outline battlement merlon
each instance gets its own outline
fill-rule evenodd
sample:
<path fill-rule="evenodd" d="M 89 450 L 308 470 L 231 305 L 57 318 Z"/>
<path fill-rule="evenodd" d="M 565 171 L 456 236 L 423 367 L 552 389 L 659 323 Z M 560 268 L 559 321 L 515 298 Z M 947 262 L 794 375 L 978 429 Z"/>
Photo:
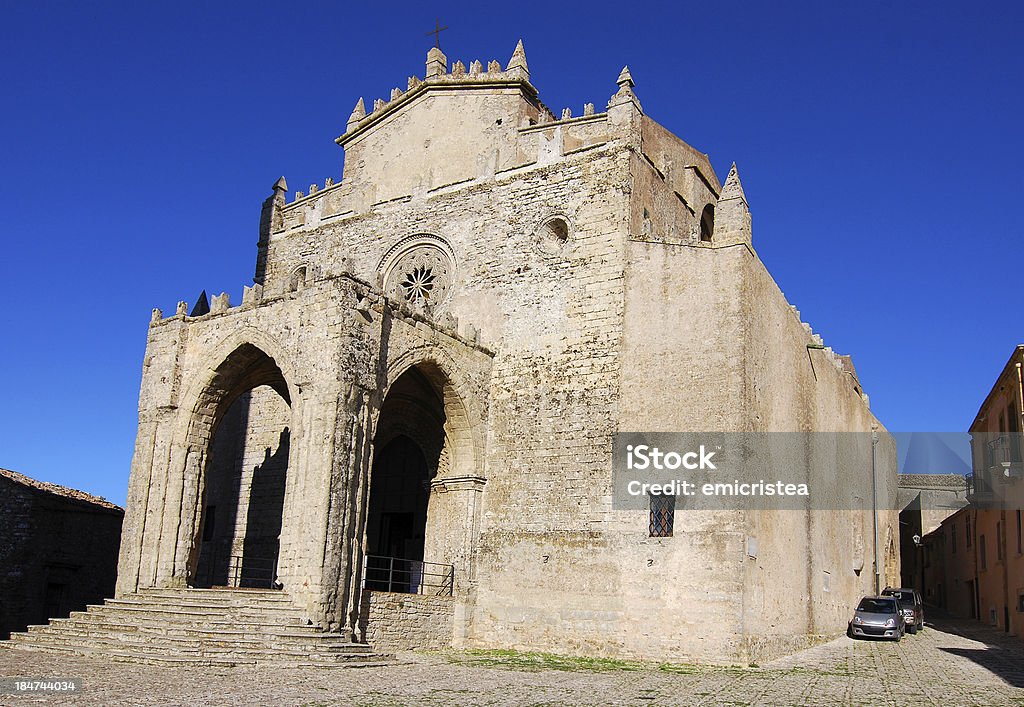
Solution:
<path fill-rule="evenodd" d="M 461 60 L 454 63 L 449 73 L 447 58 L 439 49 L 433 48 L 427 53 L 426 74 L 424 80 L 414 76 L 408 77 L 406 90 L 392 87 L 389 99 L 375 99 L 368 113 L 363 98 L 359 99 L 347 122 L 345 133 L 336 139 L 336 143 L 343 146 L 354 140 L 390 115 L 432 91 L 471 91 L 475 89 L 490 90 L 508 88 L 517 90 L 533 109 L 531 117 L 536 121 L 541 113 L 545 113 L 554 121 L 554 114 L 539 102 L 537 89 L 530 83 L 523 45 L 520 41 L 506 69 L 502 70 L 500 64 L 495 60 L 490 61 L 485 69 L 480 61 L 471 62 L 468 70 Z"/>
<path fill-rule="evenodd" d="M 590 102 L 580 110 L 564 109 L 557 114 L 542 103 L 531 81 L 525 51 L 520 41 L 504 68 L 496 61 L 471 61 L 468 66 L 457 60 L 450 68 L 448 59 L 437 47 L 428 51 L 424 78 L 409 77 L 406 88 L 392 88 L 388 99 L 379 98 L 369 103 L 360 98 L 348 119 L 345 133 L 335 140 L 345 151 L 343 183 L 358 191 L 371 191 L 370 201 L 378 202 L 534 163 L 552 157 L 555 141 L 559 152 L 609 140 L 614 132 L 628 133 L 621 125 L 617 131 L 606 113 L 597 113 Z M 547 125 L 552 133 L 562 126 L 567 139 L 525 131 Z"/>

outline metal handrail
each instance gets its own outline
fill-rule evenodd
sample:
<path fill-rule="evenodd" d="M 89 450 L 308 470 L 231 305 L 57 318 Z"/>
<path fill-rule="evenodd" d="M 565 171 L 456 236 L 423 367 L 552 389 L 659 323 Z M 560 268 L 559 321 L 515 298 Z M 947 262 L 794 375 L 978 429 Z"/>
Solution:
<path fill-rule="evenodd" d="M 226 567 L 221 565 L 221 559 L 225 556 L 216 548 L 210 548 L 209 557 L 204 561 L 205 569 L 204 575 L 199 575 L 206 581 L 202 582 L 208 586 L 223 577 L 224 586 L 233 587 L 255 587 L 276 588 L 278 557 L 253 557 L 242 554 L 230 554 L 226 556 L 227 563 Z"/>
<path fill-rule="evenodd" d="M 437 596 L 452 596 L 454 587 L 454 565 L 376 555 L 366 555 L 363 570 L 363 587 L 371 590 L 415 594 L 431 594 Z"/>
<path fill-rule="evenodd" d="M 1004 433 L 992 437 L 986 444 L 986 467 L 991 468 L 1001 468 L 1005 465 L 1021 464 L 1022 460 L 1022 454 L 1021 435 L 1017 433 Z"/>
<path fill-rule="evenodd" d="M 967 493 L 968 497 L 976 496 L 984 494 L 991 494 L 993 490 L 991 484 L 986 475 L 972 473 L 966 475 L 965 479 L 967 488 Z"/>
<path fill-rule="evenodd" d="M 237 587 L 247 586 L 264 585 L 268 588 L 273 588 L 276 580 L 278 562 L 277 558 L 246 557 L 242 555 L 230 555 L 228 565 L 228 574 L 232 586 Z"/>

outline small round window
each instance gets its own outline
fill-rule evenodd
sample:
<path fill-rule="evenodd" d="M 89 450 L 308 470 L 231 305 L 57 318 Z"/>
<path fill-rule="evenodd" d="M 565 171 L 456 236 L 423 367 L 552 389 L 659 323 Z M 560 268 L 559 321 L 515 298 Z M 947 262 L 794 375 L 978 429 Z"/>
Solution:
<path fill-rule="evenodd" d="M 561 217 L 555 217 L 548 220 L 544 225 L 550 238 L 554 239 L 558 243 L 563 244 L 568 240 L 569 234 L 569 226 L 565 219 Z"/>
<path fill-rule="evenodd" d="M 537 231 L 535 237 L 537 250 L 544 255 L 557 255 L 563 252 L 569 242 L 571 230 L 568 220 L 562 216 L 553 216 L 543 221 Z"/>

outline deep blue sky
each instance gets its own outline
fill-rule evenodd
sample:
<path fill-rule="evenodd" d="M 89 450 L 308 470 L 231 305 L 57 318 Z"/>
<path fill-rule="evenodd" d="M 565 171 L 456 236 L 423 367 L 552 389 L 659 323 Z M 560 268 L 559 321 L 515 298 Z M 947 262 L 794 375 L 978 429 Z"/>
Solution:
<path fill-rule="evenodd" d="M 753 213 L 755 247 L 792 303 L 837 352 L 852 353 L 876 415 L 892 430 L 965 430 L 1015 344 L 1024 340 L 1020 326 L 1024 72 L 1022 3 L 611 3 L 379 3 L 7 3 L 0 33 L 4 74 L 0 100 L 3 235 L 0 375 L 0 466 L 124 501 L 135 431 L 137 395 L 150 308 L 172 313 L 178 298 L 194 302 L 199 290 L 229 291 L 236 303 L 253 272 L 260 204 L 282 173 L 293 191 L 341 174 L 342 152 L 334 143 L 358 97 L 383 97 L 423 67 L 435 14 L 451 28 L 441 36 L 449 60 L 508 60 L 518 38 L 524 38 L 533 83 L 552 109 L 607 103 L 620 68 L 629 63 L 645 112 L 709 155 L 721 179 L 736 160 Z"/>

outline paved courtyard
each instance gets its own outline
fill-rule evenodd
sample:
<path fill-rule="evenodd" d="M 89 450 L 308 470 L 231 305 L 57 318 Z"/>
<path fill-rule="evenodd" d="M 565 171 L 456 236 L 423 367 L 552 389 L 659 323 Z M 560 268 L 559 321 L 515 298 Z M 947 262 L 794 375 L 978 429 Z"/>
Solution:
<path fill-rule="evenodd" d="M 700 705 L 810 705 L 833 704 L 894 705 L 1024 705 L 1024 642 L 971 622 L 940 621 L 916 636 L 907 636 L 898 644 L 844 638 L 756 668 L 721 668 L 623 663 L 612 661 L 561 660 L 551 656 L 497 652 L 408 653 L 400 655 L 398 664 L 382 667 L 324 669 L 208 669 L 156 667 L 0 649 L 0 677 L 80 677 L 86 682 L 83 691 L 72 697 L 0 697 L 1 704 L 149 705 L 248 704 L 301 705 Z"/>

